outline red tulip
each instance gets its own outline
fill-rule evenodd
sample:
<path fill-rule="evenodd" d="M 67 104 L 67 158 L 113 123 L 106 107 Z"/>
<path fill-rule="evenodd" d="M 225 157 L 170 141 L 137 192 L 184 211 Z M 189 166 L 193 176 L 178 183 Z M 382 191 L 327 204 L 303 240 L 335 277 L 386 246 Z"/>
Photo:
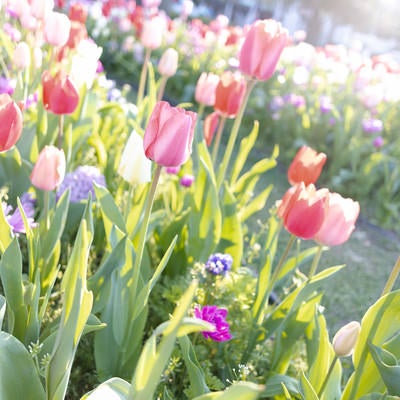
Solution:
<path fill-rule="evenodd" d="M 320 229 L 324 220 L 325 214 L 325 201 L 328 191 L 325 189 L 316 190 L 312 183 L 306 187 L 303 182 L 290 188 L 286 193 L 279 204 L 277 212 L 278 216 L 282 218 L 285 228 L 294 235 L 303 239 L 311 239 Z"/>
<path fill-rule="evenodd" d="M 320 243 L 327 246 L 334 246 L 339 245 L 348 240 L 355 227 L 355 223 L 358 217 L 360 210 L 359 203 L 349 198 L 343 198 L 339 193 L 329 193 L 327 196 L 325 216 L 323 223 L 321 227 L 314 237 L 315 240 Z"/>
<path fill-rule="evenodd" d="M 0 94 L 0 153 L 8 150 L 18 141 L 20 137 L 22 132 L 23 120 L 23 116 L 21 110 L 18 105 L 14 102 L 8 94 L 4 93 L 5 94 Z"/>
<path fill-rule="evenodd" d="M 215 133 L 220 122 L 220 117 L 218 113 L 217 112 L 213 112 L 206 117 L 204 121 L 204 125 L 203 128 L 204 132 L 204 136 L 207 146 L 210 146 L 212 142 Z"/>
<path fill-rule="evenodd" d="M 69 11 L 69 17 L 71 21 L 76 21 L 85 24 L 87 19 L 88 13 L 87 7 L 82 3 L 78 2 L 76 3 L 71 4 Z"/>
<path fill-rule="evenodd" d="M 234 118 L 238 112 L 243 100 L 246 89 L 246 84 L 245 80 L 241 74 L 225 71 L 222 75 L 218 84 L 216 88 L 216 97 L 214 106 L 215 110 L 219 112 L 224 116 L 230 118 Z"/>
<path fill-rule="evenodd" d="M 54 146 L 45 146 L 40 153 L 30 176 L 31 181 L 34 186 L 45 191 L 50 191 L 56 189 L 63 180 L 65 175 L 66 163 L 64 151 L 59 149 Z"/>
<path fill-rule="evenodd" d="M 283 28 L 280 23 L 271 19 L 266 20 L 259 20 L 253 23 L 246 35 L 240 51 L 239 60 L 239 68 L 242 73 L 262 81 L 267 80 L 273 75 L 280 56 L 288 41 L 289 36 L 287 30 Z"/>
<path fill-rule="evenodd" d="M 290 166 L 288 170 L 288 179 L 291 185 L 294 185 L 298 183 L 302 182 L 306 185 L 316 182 L 320 175 L 327 158 L 326 154 L 322 153 L 318 153 L 313 149 L 307 146 L 302 146 L 297 153 Z"/>
<path fill-rule="evenodd" d="M 50 111 L 55 114 L 59 115 L 64 114 L 70 114 L 74 112 L 79 102 L 79 95 L 77 90 L 67 74 L 61 71 L 59 72 L 53 77 L 48 70 L 42 74 L 43 98 L 43 102 L 45 109 Z"/>
<path fill-rule="evenodd" d="M 186 162 L 191 153 L 197 114 L 178 107 L 172 107 L 168 102 L 160 101 L 156 105 L 152 113 L 144 135 L 144 148 L 146 156 L 160 165 L 167 167 L 174 167 L 179 166 Z"/>

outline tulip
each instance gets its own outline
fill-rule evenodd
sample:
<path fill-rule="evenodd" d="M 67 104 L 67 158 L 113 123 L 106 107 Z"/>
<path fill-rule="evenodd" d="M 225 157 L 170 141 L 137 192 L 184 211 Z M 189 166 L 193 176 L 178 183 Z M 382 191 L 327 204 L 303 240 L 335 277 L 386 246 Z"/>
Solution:
<path fill-rule="evenodd" d="M 159 61 L 158 66 L 158 70 L 161 75 L 167 77 L 172 77 L 176 73 L 178 66 L 178 53 L 175 49 L 171 48 L 168 48 L 162 55 Z"/>
<path fill-rule="evenodd" d="M 271 19 L 266 20 L 259 20 L 253 23 L 246 35 L 240 51 L 239 60 L 239 68 L 242 73 L 262 81 L 267 80 L 273 75 L 281 54 L 288 41 L 289 36 L 287 30 L 283 28 L 280 23 Z"/>
<path fill-rule="evenodd" d="M 40 153 L 30 176 L 30 179 L 33 185 L 38 188 L 45 191 L 51 191 L 57 188 L 63 180 L 65 175 L 66 163 L 64 152 L 62 149 L 60 150 L 54 146 L 45 146 Z"/>
<path fill-rule="evenodd" d="M 71 21 L 76 21 L 85 24 L 87 19 L 88 13 L 87 7 L 82 3 L 78 2 L 76 3 L 71 4 L 69 11 L 69 17 Z"/>
<path fill-rule="evenodd" d="M 146 19 L 143 24 L 140 40 L 145 48 L 153 50 L 158 48 L 161 46 L 164 32 L 164 21 L 159 17 L 155 17 L 151 19 Z"/>
<path fill-rule="evenodd" d="M 343 357 L 348 356 L 352 354 L 360 332 L 361 328 L 360 323 L 356 321 L 352 321 L 344 326 L 338 330 L 333 339 L 332 343 L 335 354 L 339 357 Z"/>
<path fill-rule="evenodd" d="M 328 193 L 326 199 L 326 204 L 324 221 L 321 227 L 314 237 L 315 240 L 321 244 L 328 246 L 334 246 L 339 245 L 348 240 L 355 227 L 355 223 L 358 217 L 360 210 L 359 203 L 349 198 L 343 198 L 339 193 Z"/>
<path fill-rule="evenodd" d="M 195 100 L 199 103 L 208 106 L 214 106 L 215 102 L 215 96 L 216 88 L 218 84 L 220 79 L 218 75 L 212 73 L 208 73 L 203 72 L 198 79 L 195 91 Z"/>
<path fill-rule="evenodd" d="M 123 151 L 118 169 L 118 174 L 122 176 L 123 179 L 131 184 L 150 182 L 151 178 L 151 161 L 145 156 L 143 148 L 143 139 L 137 132 L 133 130 L 129 138 Z"/>
<path fill-rule="evenodd" d="M 186 162 L 191 153 L 197 114 L 178 107 L 173 107 L 164 101 L 160 101 L 156 105 L 152 113 L 144 135 L 144 149 L 147 157 L 162 166 L 169 167 L 179 166 Z"/>
<path fill-rule="evenodd" d="M 45 20 L 49 14 L 53 11 L 54 5 L 54 1 L 52 0 L 33 0 L 29 3 L 31 3 L 30 11 L 31 15 L 38 19 L 43 20 Z"/>
<path fill-rule="evenodd" d="M 233 118 L 236 116 L 243 101 L 246 89 L 246 83 L 242 75 L 228 71 L 225 71 L 222 75 L 216 89 L 215 95 L 216 95 L 214 107 L 216 111 L 217 111 L 227 118 Z"/>
<path fill-rule="evenodd" d="M 54 46 L 62 46 L 66 44 L 69 38 L 71 26 L 71 22 L 68 17 L 64 14 L 57 12 L 52 12 L 48 14 L 45 20 L 44 31 L 44 35 L 46 42 Z"/>
<path fill-rule="evenodd" d="M 302 146 L 297 153 L 292 162 L 288 170 L 288 179 L 291 185 L 294 185 L 298 183 L 302 182 L 306 185 L 316 182 L 320 175 L 327 158 L 326 154 L 322 153 L 318 153 L 313 149 L 307 146 Z"/>
<path fill-rule="evenodd" d="M 23 120 L 23 116 L 21 110 L 15 102 L 11 98 L 7 93 L 0 94 L 0 153 L 8 150 L 18 141 L 20 137 L 22 132 Z"/>
<path fill-rule="evenodd" d="M 302 183 L 292 187 L 287 191 L 282 199 L 278 204 L 277 214 L 283 221 L 285 228 L 294 235 L 303 239 L 311 239 L 320 229 L 324 220 L 325 214 L 325 201 L 328 191 L 325 189 L 316 190 L 313 184 L 306 186 Z"/>
<path fill-rule="evenodd" d="M 21 70 L 25 69 L 29 67 L 31 58 L 30 49 L 27 43 L 25 42 L 19 42 L 16 47 L 14 53 L 13 61 L 17 69 L 21 69 Z"/>
<path fill-rule="evenodd" d="M 74 84 L 68 76 L 64 72 L 60 71 L 53 77 L 47 70 L 42 75 L 43 97 L 43 102 L 45 109 L 50 111 L 55 114 L 60 115 L 73 113 L 77 106 L 79 101 L 79 94 Z"/>
<path fill-rule="evenodd" d="M 180 180 L 180 185 L 184 187 L 191 187 L 194 181 L 194 176 L 190 174 L 187 174 L 183 176 L 182 177 Z"/>

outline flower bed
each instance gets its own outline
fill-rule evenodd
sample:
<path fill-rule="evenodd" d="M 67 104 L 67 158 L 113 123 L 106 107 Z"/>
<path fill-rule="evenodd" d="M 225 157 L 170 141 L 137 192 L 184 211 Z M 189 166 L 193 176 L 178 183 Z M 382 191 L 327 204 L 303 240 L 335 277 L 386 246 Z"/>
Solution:
<path fill-rule="evenodd" d="M 0 328 L 1 364 L 12 368 L 0 368 L 0 398 L 8 399 L 116 398 L 121 399 L 241 399 L 245 398 L 352 399 L 396 398 L 399 394 L 399 290 L 393 290 L 400 266 L 397 262 L 379 298 L 366 312 L 361 322 L 353 321 L 331 336 L 323 313 L 321 285 L 343 267 L 319 266 L 322 252 L 346 242 L 353 231 L 360 209 L 359 202 L 342 196 L 332 188 L 315 188 L 321 173 L 330 175 L 335 161 L 320 142 L 299 133 L 298 149 L 281 145 L 281 152 L 291 160 L 287 178 L 291 187 L 270 211 L 265 209 L 273 185 L 253 194 L 265 174 L 277 165 L 278 146 L 269 155 L 247 168 L 249 154 L 260 139 L 258 120 L 247 129 L 245 109 L 265 100 L 280 86 L 283 102 L 304 103 L 298 96 L 284 97 L 283 67 L 278 67 L 278 79 L 273 78 L 280 58 L 294 69 L 287 57 L 289 34 L 276 20 L 257 21 L 245 30 L 230 29 L 223 18 L 214 23 L 215 35 L 232 59 L 219 64 L 224 73 L 214 74 L 198 61 L 213 62 L 206 51 L 183 61 L 175 50 L 159 51 L 166 27 L 158 12 L 159 1 L 145 2 L 145 8 L 132 7 L 130 16 L 144 52 L 144 62 L 137 76 L 137 91 L 118 92 L 99 67 L 100 48 L 86 35 L 86 7 L 78 3 L 68 6 L 68 15 L 54 10 L 50 2 L 35 0 L 28 4 L 10 1 L 3 10 L 2 63 L 5 92 L 0 95 L 0 178 L 3 186 L 0 219 Z M 196 61 L 200 79 L 192 81 L 191 94 L 200 105 L 186 104 L 175 106 L 164 100 L 179 65 L 192 72 Z M 261 211 L 265 216 L 256 230 L 249 227 L 252 217 Z M 175 21 L 187 39 L 185 14 Z M 222 154 L 221 136 L 230 126 L 231 130 Z M 286 111 L 283 103 L 276 109 L 275 122 Z M 163 54 L 156 68 L 151 62 L 158 53 Z M 335 113 L 327 97 L 323 109 Z M 373 130 L 380 126 L 375 120 L 365 124 Z M 105 16 L 113 3 L 102 4 Z M 352 366 L 342 358 L 352 355 Z"/>

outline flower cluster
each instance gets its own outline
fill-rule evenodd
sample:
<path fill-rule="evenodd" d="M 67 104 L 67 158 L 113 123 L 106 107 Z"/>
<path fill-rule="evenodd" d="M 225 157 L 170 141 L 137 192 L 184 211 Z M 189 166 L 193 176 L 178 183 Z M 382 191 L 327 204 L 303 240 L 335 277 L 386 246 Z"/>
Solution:
<path fill-rule="evenodd" d="M 206 270 L 211 273 L 215 275 L 218 275 L 225 274 L 231 269 L 233 261 L 231 254 L 215 253 L 210 256 L 207 261 L 205 267 Z"/>
<path fill-rule="evenodd" d="M 93 183 L 102 186 L 106 186 L 105 178 L 97 168 L 93 166 L 89 166 L 81 166 L 77 168 L 72 172 L 66 174 L 64 180 L 60 185 L 57 191 L 57 198 L 61 197 L 61 196 L 68 188 L 70 191 L 70 201 L 73 203 L 77 203 L 88 198 L 90 192 L 93 198 L 95 196 Z"/>
<path fill-rule="evenodd" d="M 12 212 L 12 207 L 4 202 L 2 202 L 3 211 L 7 221 L 14 233 L 24 233 L 26 232 L 22 216 L 20 211 L 17 206 Z M 30 227 L 33 228 L 37 225 L 34 221 L 35 207 L 36 202 L 31 193 L 26 192 L 22 195 L 20 199 L 22 207 Z"/>
<path fill-rule="evenodd" d="M 218 307 L 214 305 L 211 306 L 207 305 L 203 307 L 195 307 L 194 312 L 195 317 L 201 319 L 210 323 L 215 326 L 215 331 L 202 331 L 203 336 L 207 339 L 209 338 L 215 341 L 221 342 L 230 340 L 232 337 L 230 332 L 230 328 L 229 324 L 226 320 L 227 313 L 228 313 L 227 309 Z"/>

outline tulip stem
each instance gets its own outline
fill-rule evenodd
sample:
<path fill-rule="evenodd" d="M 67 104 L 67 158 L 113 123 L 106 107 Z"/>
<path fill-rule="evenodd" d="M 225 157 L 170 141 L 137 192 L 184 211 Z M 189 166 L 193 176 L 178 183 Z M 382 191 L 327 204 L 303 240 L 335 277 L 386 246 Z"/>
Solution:
<path fill-rule="evenodd" d="M 162 76 L 160 82 L 160 84 L 157 97 L 157 102 L 161 101 L 163 97 L 166 85 L 168 78 L 167 76 Z"/>
<path fill-rule="evenodd" d="M 311 279 L 315 274 L 318 267 L 321 255 L 323 250 L 323 246 L 319 244 L 318 249 L 315 255 L 309 272 L 308 279 Z"/>
<path fill-rule="evenodd" d="M 256 80 L 249 80 L 248 82 L 243 100 L 233 125 L 221 166 L 219 170 L 217 181 L 217 188 L 220 188 L 224 181 L 226 172 L 234 147 L 237 137 L 246 106 L 252 90 L 256 84 Z"/>
<path fill-rule="evenodd" d="M 326 387 L 331 374 L 332 374 L 333 371 L 336 363 L 338 359 L 338 357 L 339 356 L 335 355 L 330 365 L 326 376 L 318 392 L 317 396 L 319 399 L 322 395 Z"/>
<path fill-rule="evenodd" d="M 127 222 L 129 215 L 132 201 L 134 189 L 135 189 L 135 185 L 133 184 L 129 184 L 128 192 L 126 200 L 124 218 L 125 216 L 125 221 Z"/>
<path fill-rule="evenodd" d="M 391 291 L 400 272 L 400 258 L 399 256 L 395 264 L 387 281 L 380 297 L 382 297 L 387 294 Z"/>
<path fill-rule="evenodd" d="M 49 195 L 50 197 L 49 191 L 45 190 L 44 193 L 44 217 L 46 230 L 49 230 L 50 226 L 49 213 L 49 206 L 50 200 Z"/>
<path fill-rule="evenodd" d="M 143 99 L 146 81 L 147 76 L 148 64 L 150 60 L 151 50 L 152 49 L 147 48 L 145 54 L 144 62 L 143 63 L 140 78 L 138 91 L 137 96 L 136 106 L 139 107 Z"/>
<path fill-rule="evenodd" d="M 212 160 L 214 167 L 215 168 L 216 168 L 216 164 L 219 147 L 222 134 L 222 132 L 223 132 L 226 120 L 226 117 L 221 117 L 221 120 L 219 125 L 218 130 L 216 134 L 215 141 L 212 153 Z"/>
<path fill-rule="evenodd" d="M 61 113 L 59 117 L 58 132 L 58 148 L 61 149 L 62 149 L 63 143 L 63 131 L 64 119 L 64 115 L 62 114 Z"/>

